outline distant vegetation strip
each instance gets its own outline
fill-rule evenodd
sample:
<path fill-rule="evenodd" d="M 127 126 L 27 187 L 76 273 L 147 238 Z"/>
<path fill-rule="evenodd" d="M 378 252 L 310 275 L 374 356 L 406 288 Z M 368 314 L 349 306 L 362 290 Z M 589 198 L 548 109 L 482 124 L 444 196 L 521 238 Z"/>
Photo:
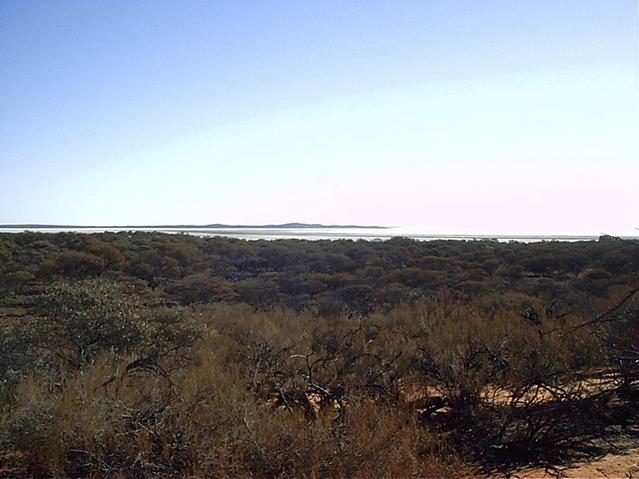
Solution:
<path fill-rule="evenodd" d="M 216 224 L 196 225 L 179 224 L 177 225 L 67 225 L 45 224 L 10 224 L 0 225 L 0 228 L 59 228 L 77 229 L 108 228 L 112 229 L 125 228 L 221 228 L 249 228 L 253 229 L 294 228 L 316 228 L 365 229 L 386 229 L 390 228 L 386 226 L 352 225 L 330 225 L 318 224 L 296 223 L 273 224 L 261 225 L 234 225 L 215 223 Z"/>

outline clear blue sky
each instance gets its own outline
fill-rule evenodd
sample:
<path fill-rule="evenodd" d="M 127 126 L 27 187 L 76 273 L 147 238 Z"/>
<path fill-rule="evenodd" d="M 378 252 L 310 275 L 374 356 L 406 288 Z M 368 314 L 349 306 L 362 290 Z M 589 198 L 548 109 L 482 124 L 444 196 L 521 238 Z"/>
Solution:
<path fill-rule="evenodd" d="M 637 234 L 639 223 L 639 97 L 637 0 L 623 0 L 203 1 L 5 1 L 0 3 L 0 223 L 31 222 L 85 224 L 238 223 L 308 222 L 381 224 L 417 226 L 434 233 L 589 233 Z"/>

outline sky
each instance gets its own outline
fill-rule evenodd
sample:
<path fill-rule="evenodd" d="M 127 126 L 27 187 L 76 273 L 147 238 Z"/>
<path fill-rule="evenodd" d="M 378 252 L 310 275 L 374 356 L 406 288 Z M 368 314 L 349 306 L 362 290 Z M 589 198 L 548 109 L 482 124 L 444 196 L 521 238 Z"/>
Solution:
<path fill-rule="evenodd" d="M 637 0 L 320 0 L 134 1 L 0 1 L 0 223 L 97 224 L 259 224 L 293 222 L 393 225 L 418 228 L 428 233 L 509 234 L 639 234 L 639 59 Z"/>

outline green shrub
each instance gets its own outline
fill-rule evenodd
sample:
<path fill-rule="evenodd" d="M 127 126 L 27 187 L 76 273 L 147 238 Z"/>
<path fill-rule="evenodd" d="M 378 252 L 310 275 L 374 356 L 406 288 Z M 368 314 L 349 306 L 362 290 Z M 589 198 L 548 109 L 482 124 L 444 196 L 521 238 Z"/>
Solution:
<path fill-rule="evenodd" d="M 39 347 L 63 357 L 71 363 L 77 365 L 91 361 L 97 352 L 104 350 L 112 350 L 118 352 L 127 351 L 140 344 L 144 335 L 144 327 L 139 319 L 138 305 L 135 299 L 115 283 L 99 280 L 84 280 L 72 283 L 59 283 L 52 286 L 39 298 L 37 303 L 38 321 L 34 323 L 33 337 L 40 341 Z"/>
<path fill-rule="evenodd" d="M 103 259 L 93 254 L 76 251 L 67 251 L 59 254 L 55 259 L 55 264 L 65 277 L 72 278 L 86 278 L 100 275 L 104 271 L 106 264 Z"/>

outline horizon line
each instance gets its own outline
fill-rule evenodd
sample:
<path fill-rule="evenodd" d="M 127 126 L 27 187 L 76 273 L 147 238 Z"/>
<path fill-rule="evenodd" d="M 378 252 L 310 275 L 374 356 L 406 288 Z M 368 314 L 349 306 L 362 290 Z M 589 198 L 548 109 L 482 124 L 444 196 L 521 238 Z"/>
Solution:
<path fill-rule="evenodd" d="M 184 224 L 144 225 L 72 225 L 35 223 L 13 224 L 0 224 L 0 230 L 7 229 L 24 229 L 26 233 L 30 228 L 35 229 L 109 229 L 126 230 L 139 229 L 143 230 L 162 229 L 172 232 L 188 231 L 194 233 L 201 232 L 206 233 L 197 229 L 214 229 L 223 234 L 229 229 L 255 230 L 266 229 L 330 229 L 367 229 L 390 230 L 402 228 L 413 228 L 417 231 L 416 227 L 366 225 L 327 225 L 316 223 L 302 223 L 292 222 L 290 223 L 254 225 L 233 225 L 218 223 L 199 225 Z M 565 234 L 539 233 L 516 233 L 512 234 L 498 233 L 422 233 L 416 231 L 407 233 L 404 237 L 425 238 L 458 238 L 469 239 L 476 238 L 489 239 L 520 238 L 543 239 L 591 239 L 605 237 L 635 240 L 639 239 L 639 235 L 613 234 L 602 232 L 598 234 L 575 233 Z M 402 237 L 402 234 L 388 237 Z"/>

